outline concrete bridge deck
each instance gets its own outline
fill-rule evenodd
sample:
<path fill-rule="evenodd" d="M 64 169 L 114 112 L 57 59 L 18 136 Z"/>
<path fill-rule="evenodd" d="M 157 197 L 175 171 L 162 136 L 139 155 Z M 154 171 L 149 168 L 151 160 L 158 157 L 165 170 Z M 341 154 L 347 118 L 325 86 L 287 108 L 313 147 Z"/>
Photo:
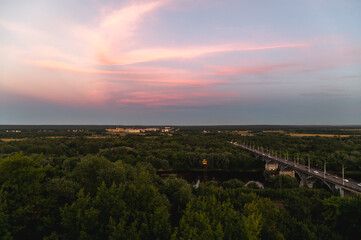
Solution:
<path fill-rule="evenodd" d="M 335 175 L 312 168 L 308 168 L 308 166 L 296 163 L 292 161 L 269 154 L 246 146 L 245 145 L 231 142 L 231 143 L 255 154 L 263 157 L 270 160 L 288 167 L 289 168 L 312 177 L 319 179 L 328 183 L 334 184 L 336 186 L 345 190 L 359 194 L 361 194 L 361 187 L 357 185 L 359 183 L 347 180 L 346 181 L 339 177 Z"/>

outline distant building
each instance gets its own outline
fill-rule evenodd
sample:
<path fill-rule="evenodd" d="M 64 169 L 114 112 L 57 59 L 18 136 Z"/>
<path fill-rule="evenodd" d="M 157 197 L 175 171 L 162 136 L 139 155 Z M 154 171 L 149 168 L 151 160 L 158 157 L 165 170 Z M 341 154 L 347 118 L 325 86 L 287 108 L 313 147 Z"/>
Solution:
<path fill-rule="evenodd" d="M 145 128 L 147 129 L 142 129 L 142 132 L 146 132 L 159 131 L 159 129 L 157 128 Z"/>
<path fill-rule="evenodd" d="M 265 167 L 267 171 L 274 171 L 278 169 L 278 164 L 274 162 L 269 162 L 268 164 L 267 162 Z"/>
<path fill-rule="evenodd" d="M 6 130 L 6 132 L 21 132 L 21 130 Z"/>
<path fill-rule="evenodd" d="M 132 133 L 140 133 L 141 129 L 126 129 L 125 132 Z"/>
<path fill-rule="evenodd" d="M 125 129 L 121 128 L 117 128 L 113 129 L 106 129 L 106 131 L 112 133 L 116 133 L 125 132 Z"/>
<path fill-rule="evenodd" d="M 173 129 L 170 127 L 165 127 L 164 129 L 156 128 L 128 128 L 126 129 L 122 128 L 108 129 L 104 129 L 108 132 L 111 133 L 136 133 L 153 132 L 160 131 L 160 129 L 163 132 L 167 132 Z"/>

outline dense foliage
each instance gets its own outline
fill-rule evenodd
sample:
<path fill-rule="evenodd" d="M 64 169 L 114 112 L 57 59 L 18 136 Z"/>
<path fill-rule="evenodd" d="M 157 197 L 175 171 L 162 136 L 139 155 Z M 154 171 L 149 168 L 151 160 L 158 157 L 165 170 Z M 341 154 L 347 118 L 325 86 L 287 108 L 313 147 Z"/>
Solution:
<path fill-rule="evenodd" d="M 176 132 L 172 135 L 153 134 L 116 136 L 111 138 L 92 138 L 81 136 L 59 138 L 29 137 L 25 140 L 0 142 L 0 226 L 0 239 L 208 239 L 357 239 L 361 234 L 361 197 L 343 198 L 337 197 L 322 189 L 299 188 L 296 180 L 286 176 L 280 176 L 273 178 L 269 188 L 259 189 L 248 187 L 239 179 L 232 179 L 221 183 L 209 182 L 196 188 L 182 179 L 171 177 L 163 179 L 156 174 L 156 168 L 192 169 L 201 168 L 200 161 L 205 158 L 209 161 L 209 168 L 238 169 L 258 169 L 262 166 L 257 159 L 241 149 L 230 144 L 230 139 L 239 136 L 232 133 L 205 133 L 193 129 Z M 292 153 L 292 147 L 302 149 L 301 140 L 304 145 L 313 144 L 321 147 L 324 140 L 303 138 L 295 140 L 284 136 L 260 136 L 246 137 L 264 145 L 269 143 L 275 149 L 283 143 Z M 355 137 L 348 139 L 326 139 L 331 144 L 338 141 L 342 142 L 342 146 L 323 151 L 331 155 L 336 151 L 347 151 L 360 144 L 360 140 Z M 313 149 L 315 155 L 320 153 Z"/>
<path fill-rule="evenodd" d="M 134 164 L 140 161 L 151 163 L 155 168 L 172 169 L 194 169 L 201 168 L 201 161 L 206 158 L 208 162 L 208 168 L 237 169 L 248 169 L 263 168 L 262 163 L 256 161 L 251 154 L 229 144 L 229 136 L 221 134 L 197 134 L 179 133 L 172 136 L 162 135 L 145 135 L 141 136 L 135 135 L 127 135 L 122 137 L 102 138 L 79 137 L 75 138 L 66 137 L 60 138 L 52 138 L 40 137 L 17 141 L 4 142 L 0 144 L 0 152 L 4 155 L 22 151 L 27 154 L 38 154 L 42 153 L 47 156 L 53 161 L 57 161 L 61 158 L 69 158 L 83 156 L 89 154 L 98 154 L 105 157 L 111 161 L 116 161 L 121 158 L 124 163 Z"/>

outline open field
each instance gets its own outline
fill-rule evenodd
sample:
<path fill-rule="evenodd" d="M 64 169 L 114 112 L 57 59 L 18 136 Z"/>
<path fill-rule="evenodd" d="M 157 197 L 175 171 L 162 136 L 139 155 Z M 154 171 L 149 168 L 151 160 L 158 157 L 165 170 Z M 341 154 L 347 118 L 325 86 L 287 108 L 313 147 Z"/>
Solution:
<path fill-rule="evenodd" d="M 360 136 L 358 135 L 345 135 L 329 134 L 312 134 L 296 133 L 288 133 L 287 135 L 299 137 L 317 137 L 315 136 L 324 137 L 345 137 L 356 136 Z"/>
<path fill-rule="evenodd" d="M 266 130 L 261 132 L 266 133 L 278 133 L 287 135 L 291 136 L 300 137 L 317 137 L 315 136 L 324 137 L 344 137 L 357 136 L 361 136 L 359 135 L 340 134 L 324 133 L 288 133 L 283 130 Z M 342 130 L 351 131 L 351 130 L 351 129 L 339 129 Z M 357 131 L 361 130 L 361 129 L 352 129 L 353 130 L 356 131 Z M 243 131 L 246 132 L 248 131 Z"/>
<path fill-rule="evenodd" d="M 64 138 L 66 137 L 64 136 L 46 136 L 45 138 L 53 139 Z"/>
<path fill-rule="evenodd" d="M 246 136 L 254 136 L 254 134 L 247 130 L 248 131 L 235 131 L 235 133 Z"/>
<path fill-rule="evenodd" d="M 101 139 L 110 138 L 114 138 L 111 136 L 99 136 L 95 135 L 93 136 L 86 136 L 86 138 L 91 139 Z"/>
<path fill-rule="evenodd" d="M 8 142 L 15 141 L 21 141 L 28 140 L 28 138 L 1 138 L 0 141 Z"/>
<path fill-rule="evenodd" d="M 265 133 L 286 133 L 282 130 L 265 130 L 267 131 L 262 131 Z"/>
<path fill-rule="evenodd" d="M 346 131 L 361 131 L 361 129 L 341 129 L 339 130 Z"/>

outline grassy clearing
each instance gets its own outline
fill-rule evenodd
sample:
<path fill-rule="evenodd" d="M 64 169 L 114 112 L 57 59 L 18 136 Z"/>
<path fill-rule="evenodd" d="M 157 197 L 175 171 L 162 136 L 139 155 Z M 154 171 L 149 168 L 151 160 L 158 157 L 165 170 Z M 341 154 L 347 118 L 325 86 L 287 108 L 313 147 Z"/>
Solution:
<path fill-rule="evenodd" d="M 254 134 L 247 130 L 248 131 L 235 131 L 235 133 L 245 136 L 254 136 Z"/>
<path fill-rule="evenodd" d="M 16 141 L 20 141 L 29 140 L 27 138 L 1 138 L 0 140 L 6 142 Z"/>
<path fill-rule="evenodd" d="M 296 133 L 290 133 L 287 135 L 298 137 L 314 137 L 318 136 L 323 137 L 345 137 L 356 136 L 360 136 L 358 135 L 352 135 L 336 134 L 312 134 Z"/>
<path fill-rule="evenodd" d="M 282 130 L 269 130 L 267 131 L 262 131 L 265 133 L 286 133 Z"/>
<path fill-rule="evenodd" d="M 342 131 L 361 131 L 361 129 L 339 129 Z"/>
<path fill-rule="evenodd" d="M 99 139 L 112 138 L 111 136 L 86 136 L 86 138 L 91 139 Z"/>

